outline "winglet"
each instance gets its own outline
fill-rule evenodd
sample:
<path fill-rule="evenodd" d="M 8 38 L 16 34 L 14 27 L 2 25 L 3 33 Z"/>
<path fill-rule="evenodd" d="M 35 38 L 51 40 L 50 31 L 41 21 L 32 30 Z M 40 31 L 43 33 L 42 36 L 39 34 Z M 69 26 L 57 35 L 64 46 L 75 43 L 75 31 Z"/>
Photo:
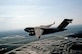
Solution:
<path fill-rule="evenodd" d="M 52 23 L 55 24 L 55 22 Z"/>

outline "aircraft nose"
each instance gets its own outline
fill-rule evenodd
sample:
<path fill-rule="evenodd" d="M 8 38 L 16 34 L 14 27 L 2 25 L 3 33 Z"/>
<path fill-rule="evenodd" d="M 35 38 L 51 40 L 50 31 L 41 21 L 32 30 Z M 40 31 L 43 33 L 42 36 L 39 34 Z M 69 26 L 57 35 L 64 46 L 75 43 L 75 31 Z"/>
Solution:
<path fill-rule="evenodd" d="M 28 32 L 28 29 L 26 28 L 25 27 L 24 31 Z"/>

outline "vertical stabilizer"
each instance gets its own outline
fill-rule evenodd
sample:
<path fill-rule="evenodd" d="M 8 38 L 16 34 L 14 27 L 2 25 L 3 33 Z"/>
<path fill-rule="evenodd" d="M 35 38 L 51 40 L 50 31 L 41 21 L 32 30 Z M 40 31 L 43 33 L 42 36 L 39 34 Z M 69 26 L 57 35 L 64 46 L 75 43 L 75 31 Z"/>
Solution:
<path fill-rule="evenodd" d="M 64 29 L 68 24 L 72 22 L 72 19 L 64 19 L 62 23 L 58 26 L 58 29 Z"/>

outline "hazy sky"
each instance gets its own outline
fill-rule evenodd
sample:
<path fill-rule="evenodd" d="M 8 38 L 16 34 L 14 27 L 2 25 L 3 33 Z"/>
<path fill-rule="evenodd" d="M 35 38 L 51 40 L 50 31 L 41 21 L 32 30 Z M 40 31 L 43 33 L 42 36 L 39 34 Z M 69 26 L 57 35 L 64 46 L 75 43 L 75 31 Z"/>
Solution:
<path fill-rule="evenodd" d="M 33 26 L 38 26 L 42 24 L 43 25 L 45 25 L 53 23 L 55 20 L 56 24 L 53 26 L 55 26 L 59 25 L 64 18 L 72 18 L 74 20 L 72 24 L 70 25 L 82 24 L 82 0 L 0 0 L 0 31 L 5 30 L 20 29 L 22 29 L 26 27 L 32 26 L 35 27 Z"/>

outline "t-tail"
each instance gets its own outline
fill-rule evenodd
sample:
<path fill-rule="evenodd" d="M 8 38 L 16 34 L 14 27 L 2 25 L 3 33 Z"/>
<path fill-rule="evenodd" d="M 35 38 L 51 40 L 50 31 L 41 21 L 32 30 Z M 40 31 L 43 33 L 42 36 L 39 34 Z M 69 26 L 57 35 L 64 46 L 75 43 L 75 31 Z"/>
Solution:
<path fill-rule="evenodd" d="M 71 24 L 73 20 L 71 19 L 64 19 L 62 23 L 57 27 L 59 30 L 65 30 L 65 28 L 70 22 Z"/>

